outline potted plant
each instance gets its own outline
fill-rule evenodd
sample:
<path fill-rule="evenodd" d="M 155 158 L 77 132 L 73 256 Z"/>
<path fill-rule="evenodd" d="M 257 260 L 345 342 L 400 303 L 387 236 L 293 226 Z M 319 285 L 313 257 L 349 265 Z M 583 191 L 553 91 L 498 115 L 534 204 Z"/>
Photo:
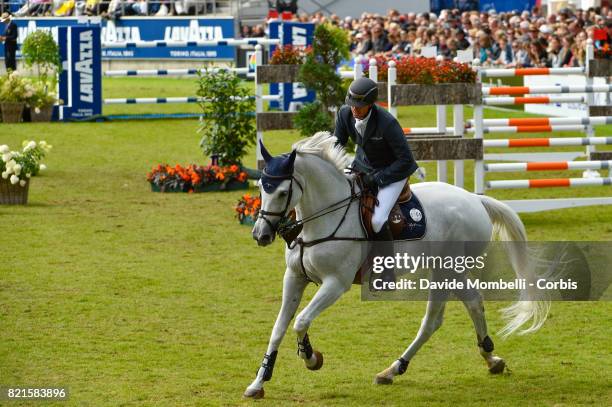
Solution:
<path fill-rule="evenodd" d="M 31 120 L 36 122 L 45 121 L 50 121 L 53 109 L 53 105 L 58 101 L 55 91 L 57 83 L 57 76 L 61 71 L 61 66 L 59 48 L 49 31 L 35 30 L 26 37 L 22 46 L 22 54 L 25 64 L 30 68 L 34 68 L 37 76 L 37 80 L 34 84 L 35 90 L 35 94 L 27 103 L 30 109 Z"/>
<path fill-rule="evenodd" d="M 0 145 L 0 204 L 10 205 L 13 204 L 27 204 L 29 189 L 30 179 L 35 176 L 41 171 L 46 169 L 45 165 L 41 163 L 42 160 L 52 147 L 44 141 L 37 142 L 27 140 L 23 142 L 23 148 L 21 152 L 15 151 L 11 151 L 8 145 Z"/>
<path fill-rule="evenodd" d="M 248 147 L 254 144 L 256 137 L 255 118 L 253 113 L 255 109 L 255 100 L 251 90 L 243 85 L 241 79 L 234 73 L 226 71 L 213 72 L 204 70 L 199 73 L 197 95 L 202 99 L 199 103 L 202 111 L 202 115 L 198 131 L 202 136 L 199 144 L 205 155 L 214 160 L 213 164 L 223 167 L 235 165 L 242 170 L 241 160 L 247 153 Z"/>
<path fill-rule="evenodd" d="M 241 224 L 250 225 L 254 225 L 255 222 L 258 216 L 261 205 L 261 201 L 260 197 L 253 197 L 249 194 L 245 194 L 239 199 L 237 204 L 234 209 L 235 209 L 236 215 L 240 223 Z"/>
<path fill-rule="evenodd" d="M 601 48 L 596 48 L 594 51 L 594 59 L 589 60 L 589 71 L 588 73 L 589 77 L 608 77 L 612 75 L 612 50 L 609 44 L 605 43 Z"/>
<path fill-rule="evenodd" d="M 54 104 L 61 101 L 57 98 L 57 94 L 55 90 L 56 87 L 53 81 L 41 81 L 33 82 L 33 92 L 31 97 L 26 101 L 26 105 L 30 108 L 30 120 L 33 122 L 50 122 L 52 117 Z"/>
<path fill-rule="evenodd" d="M 263 65 L 257 66 L 257 77 L 259 82 L 264 83 L 292 83 L 297 81 L 300 65 L 304 63 L 306 48 L 299 46 L 285 45 L 283 46 L 277 46 L 271 57 L 268 65 Z"/>
<path fill-rule="evenodd" d="M 458 63 L 453 61 L 437 61 L 433 58 L 415 57 L 407 56 L 396 60 L 397 84 L 391 88 L 393 105 L 442 105 L 465 104 L 481 104 L 482 94 L 480 85 L 476 83 L 476 72 L 467 64 Z M 388 63 L 380 70 L 382 77 L 386 78 L 388 71 Z"/>
<path fill-rule="evenodd" d="M 21 121 L 26 100 L 33 95 L 33 89 L 30 82 L 21 77 L 16 71 L 11 71 L 0 78 L 0 108 L 2 112 L 2 120 L 6 123 L 17 123 Z"/>
<path fill-rule="evenodd" d="M 238 165 L 224 166 L 211 165 L 203 166 L 199 166 L 194 164 L 184 167 L 178 164 L 174 166 L 162 164 L 152 168 L 152 169 L 147 175 L 147 179 L 151 186 L 152 192 L 186 192 L 191 193 L 195 192 L 226 191 L 242 189 L 248 188 L 247 173 L 241 169 Z"/>

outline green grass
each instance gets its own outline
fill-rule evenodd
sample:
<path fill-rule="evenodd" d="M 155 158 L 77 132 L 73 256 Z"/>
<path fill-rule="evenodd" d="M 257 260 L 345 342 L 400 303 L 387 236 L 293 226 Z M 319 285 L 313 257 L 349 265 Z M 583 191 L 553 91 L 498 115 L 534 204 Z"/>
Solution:
<path fill-rule="evenodd" d="M 2 259 L 0 263 L 0 385 L 68 386 L 72 395 L 67 405 L 115 406 L 120 405 L 255 405 L 240 398 L 261 360 L 280 301 L 284 265 L 282 244 L 260 249 L 252 241 L 249 228 L 238 225 L 231 208 L 241 193 L 169 194 L 151 193 L 144 176 L 153 164 L 205 162 L 198 149 L 197 120 L 136 122 L 0 125 L 0 144 L 19 145 L 24 138 L 44 139 L 55 146 L 47 161 L 49 171 L 32 181 L 28 207 L 0 207 Z M 417 331 L 426 304 L 419 302 L 361 302 L 359 290 L 355 288 L 314 322 L 310 332 L 313 345 L 326 355 L 323 370 L 310 373 L 295 355 L 295 337 L 290 331 L 280 350 L 273 380 L 266 385 L 266 397 L 259 405 L 300 405 L 539 406 L 612 405 L 610 342 L 610 303 L 554 303 L 549 321 L 534 335 L 512 337 L 504 342 L 494 336 L 498 353 L 506 359 L 512 373 L 490 377 L 477 351 L 474 331 L 468 316 L 459 302 L 448 305 L 444 325 L 414 358 L 407 373 L 392 386 L 378 387 L 371 384 L 373 376 L 399 355 Z M 612 208 L 594 207 L 521 216 L 532 240 L 612 240 Z M 400 109 L 400 119 L 405 126 L 433 125 L 432 108 Z M 273 153 L 286 152 L 297 138 L 296 132 L 266 132 L 266 143 Z M 546 196 L 602 195 L 602 188 L 546 191 Z M 497 311 L 504 303 L 486 303 L 491 333 L 504 325 Z M 532 191 L 501 191 L 493 196 L 515 200 Z M 160 85 L 179 92 L 179 80 L 159 81 Z M 316 287 L 309 287 L 304 302 L 311 298 Z M 253 151 L 244 162 L 255 162 Z M 146 96 L 144 90 L 126 96 Z M 33 405 L 26 403 L 6 403 L 2 405 Z M 429 175 L 435 174 L 434 168 L 428 164 Z"/>

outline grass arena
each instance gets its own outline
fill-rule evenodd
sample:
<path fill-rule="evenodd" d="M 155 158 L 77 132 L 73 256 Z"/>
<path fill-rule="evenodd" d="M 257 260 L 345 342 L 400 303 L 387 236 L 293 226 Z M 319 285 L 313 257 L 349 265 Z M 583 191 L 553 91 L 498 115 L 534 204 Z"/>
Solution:
<path fill-rule="evenodd" d="M 257 248 L 248 227 L 237 224 L 232 207 L 243 192 L 192 194 L 152 194 L 144 176 L 155 163 L 203 163 L 194 120 L 139 121 L 2 125 L 1 142 L 14 145 L 27 138 L 43 139 L 56 147 L 46 161 L 50 170 L 34 180 L 28 207 L 0 207 L 2 255 L 0 274 L 0 383 L 65 384 L 71 392 L 70 400 L 56 405 L 248 405 L 254 402 L 242 399 L 243 388 L 252 380 L 280 304 L 284 264 L 283 245 L 280 241 L 267 248 Z M 611 405 L 609 341 L 611 302 L 554 302 L 546 324 L 537 333 L 500 340 L 494 333 L 504 325 L 498 312 L 507 302 L 487 302 L 486 311 L 497 352 L 505 357 L 509 370 L 501 375 L 490 375 L 477 352 L 472 323 L 460 302 L 448 303 L 444 324 L 411 362 L 409 370 L 391 386 L 374 386 L 371 378 L 411 340 L 419 327 L 425 302 L 362 302 L 356 287 L 316 320 L 310 330 L 318 349 L 325 354 L 325 366 L 319 371 L 309 372 L 295 355 L 295 340 L 290 331 L 280 348 L 274 378 L 266 386 L 266 397 L 260 405 L 412 405 L 529 406 Z M 612 207 L 595 206 L 520 215 L 530 240 L 612 241 Z M 162 78 L 105 78 L 105 97 L 185 96 L 193 93 L 194 79 Z M 499 199 L 557 198 L 610 196 L 609 188 L 490 189 L 487 194 Z M 403 127 L 430 126 L 435 107 L 398 107 L 399 120 Z M 299 138 L 297 131 L 266 132 L 265 144 L 273 155 L 288 151 Z M 104 114 L 144 114 L 153 110 L 150 105 L 114 106 L 105 106 Z M 197 105 L 155 105 L 158 113 L 197 112 Z M 513 113 L 485 110 L 486 118 L 526 117 L 524 112 Z M 547 178 L 581 176 L 582 170 L 546 172 Z M 488 174 L 488 180 L 527 178 L 521 173 Z M 612 135 L 612 125 L 596 126 L 596 136 Z M 435 163 L 425 163 L 429 180 L 435 176 Z M 302 304 L 311 299 L 316 287 L 308 286 Z M 466 180 L 472 179 L 473 166 L 466 161 Z M 581 133 L 568 131 L 557 137 L 580 137 Z M 487 139 L 506 138 L 506 133 L 487 135 Z M 255 163 L 254 149 L 243 162 Z M 545 133 L 516 137 L 548 137 Z M 522 150 L 532 152 L 545 151 L 536 147 Z M 576 147 L 563 147 L 557 151 L 573 151 Z M 30 405 L 13 401 L 7 405 Z"/>

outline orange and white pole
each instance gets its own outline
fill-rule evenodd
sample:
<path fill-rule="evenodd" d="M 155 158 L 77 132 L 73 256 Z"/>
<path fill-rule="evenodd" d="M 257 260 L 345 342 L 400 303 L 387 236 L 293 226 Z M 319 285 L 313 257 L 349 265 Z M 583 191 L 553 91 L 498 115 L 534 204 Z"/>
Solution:
<path fill-rule="evenodd" d="M 583 74 L 585 73 L 585 69 L 581 67 L 577 67 L 573 68 L 526 68 L 504 69 L 485 69 L 481 71 L 483 77 L 513 77 L 520 76 L 543 75 L 564 75 Z"/>
<path fill-rule="evenodd" d="M 488 181 L 486 185 L 488 189 L 515 189 L 538 188 L 565 187 L 609 186 L 612 186 L 612 178 L 559 178 L 557 179 L 537 179 L 515 180 L 510 180 Z"/>
<path fill-rule="evenodd" d="M 563 161 L 561 162 L 533 162 L 511 163 L 499 163 L 485 164 L 485 170 L 488 172 L 512 172 L 535 171 L 550 171 L 573 170 L 599 170 L 610 169 L 612 166 L 612 161 Z"/>
<path fill-rule="evenodd" d="M 498 87 L 483 87 L 482 89 L 483 95 L 515 95 L 538 94 L 555 94 L 578 93 L 607 93 L 612 92 L 612 85 L 604 84 L 602 85 L 555 86 L 533 86 L 529 87 L 521 86 L 514 86 L 506 87 L 502 86 Z"/>
<path fill-rule="evenodd" d="M 551 147 L 574 146 L 601 145 L 608 145 L 612 144 L 612 137 L 577 137 L 573 138 L 540 138 L 518 139 L 505 139 L 483 140 L 484 147 L 514 148 L 529 147 Z"/>
<path fill-rule="evenodd" d="M 612 124 L 612 116 L 594 116 L 583 118 L 577 117 L 531 118 L 514 118 L 492 119 L 484 119 L 483 122 L 485 126 L 533 126 L 570 125 L 601 125 Z M 468 125 L 474 127 L 474 120 L 468 121 Z"/>
<path fill-rule="evenodd" d="M 534 104 L 564 103 L 585 103 L 585 97 L 577 95 L 561 95 L 557 96 L 543 96 L 521 97 L 483 97 L 483 105 L 511 105 Z"/>

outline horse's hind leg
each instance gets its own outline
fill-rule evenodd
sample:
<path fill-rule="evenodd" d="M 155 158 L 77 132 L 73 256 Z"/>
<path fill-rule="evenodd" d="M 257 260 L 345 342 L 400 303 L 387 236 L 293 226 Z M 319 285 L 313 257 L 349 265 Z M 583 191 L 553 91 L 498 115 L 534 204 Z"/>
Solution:
<path fill-rule="evenodd" d="M 243 397 L 256 398 L 262 398 L 264 394 L 263 386 L 265 381 L 271 380 L 277 353 L 277 350 L 298 307 L 305 288 L 308 283 L 302 276 L 297 274 L 288 268 L 284 274 L 283 287 L 282 305 L 273 328 L 266 353 L 254 380 L 247 388 Z"/>
<path fill-rule="evenodd" d="M 419 330 L 415 338 L 399 359 L 395 361 L 386 369 L 376 375 L 374 380 L 375 384 L 392 384 L 394 376 L 403 374 L 406 370 L 409 362 L 412 358 L 423 345 L 442 324 L 444 311 L 448 297 L 448 293 L 438 293 L 434 295 L 430 292 L 429 301 L 427 305 L 427 309 Z"/>
<path fill-rule="evenodd" d="M 337 301 L 350 287 L 351 283 L 350 281 L 346 284 L 334 277 L 329 277 L 322 282 L 320 289 L 315 294 L 310 302 L 296 317 L 294 323 L 294 329 L 297 335 L 298 347 L 298 354 L 304 361 L 307 368 L 311 370 L 317 370 L 321 368 L 323 363 L 323 357 L 321 353 L 313 350 L 308 337 L 307 331 L 314 319 L 322 312 Z"/>
<path fill-rule="evenodd" d="M 503 359 L 493 355 L 494 345 L 487 332 L 487 325 L 485 317 L 483 300 L 479 292 L 472 288 L 464 291 L 460 297 L 464 304 L 473 322 L 477 336 L 477 342 L 480 352 L 486 362 L 490 372 L 494 374 L 502 373 L 505 367 L 505 363 Z"/>

